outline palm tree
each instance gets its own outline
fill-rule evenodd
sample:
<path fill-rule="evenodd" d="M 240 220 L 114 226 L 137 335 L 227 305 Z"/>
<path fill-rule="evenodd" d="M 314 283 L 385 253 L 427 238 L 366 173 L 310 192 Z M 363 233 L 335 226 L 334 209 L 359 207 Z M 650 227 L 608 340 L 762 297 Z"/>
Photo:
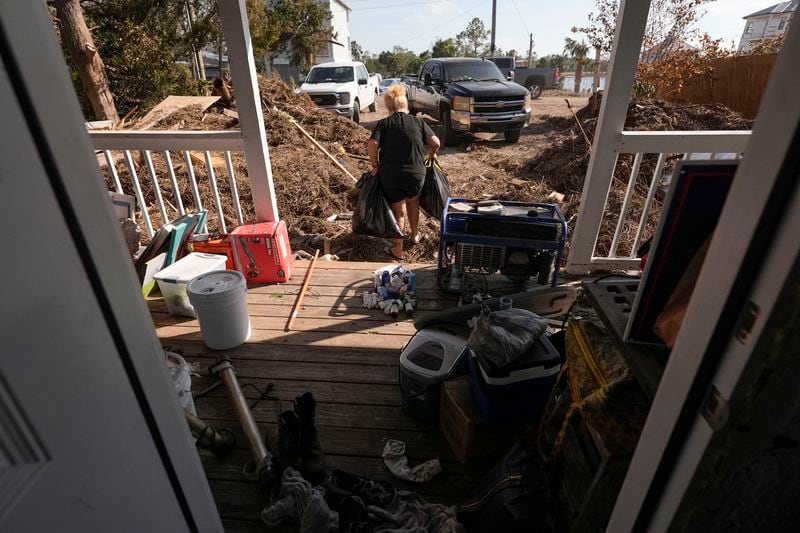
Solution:
<path fill-rule="evenodd" d="M 578 41 L 569 37 L 565 39 L 564 53 L 575 59 L 576 66 L 575 69 L 575 79 L 574 92 L 580 92 L 580 88 L 583 65 L 587 62 L 586 58 L 589 48 L 583 41 Z"/>

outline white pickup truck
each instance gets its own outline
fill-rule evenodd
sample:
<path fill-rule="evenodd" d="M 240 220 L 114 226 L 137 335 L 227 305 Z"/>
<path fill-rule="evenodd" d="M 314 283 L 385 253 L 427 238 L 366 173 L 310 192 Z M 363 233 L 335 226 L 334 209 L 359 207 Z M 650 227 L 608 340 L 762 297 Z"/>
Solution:
<path fill-rule="evenodd" d="M 376 75 L 370 75 L 362 62 L 332 62 L 314 66 L 299 89 L 300 92 L 305 93 L 320 107 L 334 112 L 352 119 L 359 123 L 361 111 L 365 108 L 372 112 L 376 111 L 376 107 L 379 90 L 379 81 Z"/>

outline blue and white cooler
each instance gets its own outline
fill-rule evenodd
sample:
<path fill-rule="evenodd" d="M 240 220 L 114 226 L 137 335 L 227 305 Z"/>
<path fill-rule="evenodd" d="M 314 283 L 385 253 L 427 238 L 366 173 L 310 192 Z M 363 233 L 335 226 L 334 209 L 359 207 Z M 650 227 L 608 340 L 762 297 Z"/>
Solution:
<path fill-rule="evenodd" d="M 478 409 L 484 421 L 492 425 L 504 425 L 524 422 L 538 416 L 544 408 L 561 368 L 561 357 L 546 336 L 541 336 L 525 354 L 507 366 L 499 367 L 484 357 L 471 350 L 469 354 L 470 372 L 470 386 Z"/>

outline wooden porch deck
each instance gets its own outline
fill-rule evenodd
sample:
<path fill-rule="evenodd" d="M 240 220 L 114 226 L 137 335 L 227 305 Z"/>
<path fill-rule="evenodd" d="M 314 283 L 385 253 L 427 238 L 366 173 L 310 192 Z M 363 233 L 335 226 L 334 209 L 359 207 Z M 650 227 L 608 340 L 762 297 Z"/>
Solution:
<path fill-rule="evenodd" d="M 279 398 L 280 403 L 263 399 L 252 411 L 261 429 L 274 424 L 281 410 L 291 409 L 294 397 L 310 390 L 317 399 L 321 442 L 331 467 L 391 482 L 400 490 L 415 490 L 431 502 L 457 504 L 473 490 L 485 469 L 460 465 L 436 425 L 413 420 L 401 407 L 398 380 L 398 353 L 414 332 L 412 321 L 403 314 L 398 322 L 379 310 L 363 309 L 360 293 L 371 287 L 371 271 L 384 265 L 376 263 L 317 262 L 307 295 L 292 332 L 283 331 L 309 263 L 296 261 L 297 268 L 290 283 L 252 288 L 247 296 L 253 331 L 248 343 L 228 352 L 241 384 L 253 384 L 262 389 L 269 383 L 275 384 L 270 394 Z M 265 531 L 258 515 L 266 504 L 266 496 L 255 482 L 243 480 L 241 469 L 250 456 L 225 390 L 220 388 L 195 401 L 198 415 L 218 427 L 229 427 L 237 433 L 237 449 L 222 461 L 201 450 L 200 454 L 221 516 L 227 531 Z M 150 301 L 151 313 L 162 343 L 182 352 L 190 363 L 195 363 L 203 377 L 193 379 L 193 390 L 202 390 L 214 381 L 206 372 L 218 353 L 203 346 L 197 320 L 169 315 L 161 298 Z M 395 479 L 384 465 L 380 454 L 388 437 L 405 441 L 411 465 L 434 457 L 442 460 L 443 472 L 427 484 L 413 484 Z M 436 294 L 434 265 L 410 265 L 418 275 L 418 315 L 455 305 Z M 245 395 L 256 400 L 258 393 L 247 387 Z"/>

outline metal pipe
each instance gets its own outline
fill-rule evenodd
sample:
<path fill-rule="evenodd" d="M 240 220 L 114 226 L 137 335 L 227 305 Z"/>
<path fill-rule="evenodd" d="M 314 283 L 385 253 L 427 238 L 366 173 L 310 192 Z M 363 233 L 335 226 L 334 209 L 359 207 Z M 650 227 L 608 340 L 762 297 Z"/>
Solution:
<path fill-rule="evenodd" d="M 210 370 L 217 374 L 227 389 L 252 454 L 255 461 L 259 466 L 272 457 L 268 452 L 244 395 L 240 387 L 230 360 L 224 356 L 217 358 L 217 364 Z"/>
<path fill-rule="evenodd" d="M 232 431 L 226 428 L 217 430 L 212 426 L 199 418 L 189 411 L 184 408 L 185 417 L 192 434 L 197 440 L 197 445 L 202 448 L 210 451 L 219 457 L 223 457 L 233 450 L 235 443 L 235 436 Z"/>

